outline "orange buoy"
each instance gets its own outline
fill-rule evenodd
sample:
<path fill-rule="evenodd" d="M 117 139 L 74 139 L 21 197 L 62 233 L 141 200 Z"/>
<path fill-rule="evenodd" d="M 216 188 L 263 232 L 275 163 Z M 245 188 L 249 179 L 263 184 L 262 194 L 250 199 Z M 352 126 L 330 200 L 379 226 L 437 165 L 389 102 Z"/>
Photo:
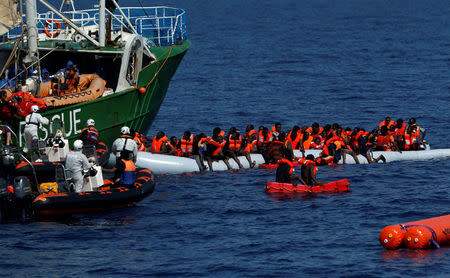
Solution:
<path fill-rule="evenodd" d="M 423 249 L 427 248 L 438 247 L 441 245 L 446 245 L 450 243 L 450 214 L 444 216 L 436 217 L 407 223 L 388 226 L 381 231 L 379 237 L 380 244 L 385 248 L 389 250 L 397 249 L 403 246 L 407 248 L 416 249 Z M 447 237 L 448 232 L 449 236 Z"/>
<path fill-rule="evenodd" d="M 138 89 L 139 93 L 143 94 L 147 92 L 146 91 L 147 89 L 145 87 L 141 87 Z"/>

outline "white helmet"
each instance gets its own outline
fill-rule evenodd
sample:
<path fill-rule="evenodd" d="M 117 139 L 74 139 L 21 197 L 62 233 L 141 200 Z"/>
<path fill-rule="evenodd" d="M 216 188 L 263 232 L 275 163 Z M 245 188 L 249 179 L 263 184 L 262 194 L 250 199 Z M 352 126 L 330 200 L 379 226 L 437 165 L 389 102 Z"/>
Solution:
<path fill-rule="evenodd" d="M 94 126 L 95 125 L 95 121 L 92 119 L 88 119 L 86 123 L 87 126 Z"/>
<path fill-rule="evenodd" d="M 83 141 L 81 140 L 75 140 L 73 144 L 74 150 L 81 150 L 83 147 Z"/>
<path fill-rule="evenodd" d="M 37 112 L 39 109 L 40 108 L 36 105 L 32 105 L 34 106 L 31 106 L 31 111 L 33 112 Z"/>
<path fill-rule="evenodd" d="M 130 130 L 129 127 L 125 126 L 122 127 L 120 132 L 122 133 L 120 134 L 128 135 L 130 134 Z"/>

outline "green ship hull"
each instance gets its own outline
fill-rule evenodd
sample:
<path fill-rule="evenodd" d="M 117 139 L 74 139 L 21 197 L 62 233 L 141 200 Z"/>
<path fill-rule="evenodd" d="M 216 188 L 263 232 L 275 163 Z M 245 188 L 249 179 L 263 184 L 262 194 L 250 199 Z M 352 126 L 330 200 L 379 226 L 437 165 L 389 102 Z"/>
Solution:
<path fill-rule="evenodd" d="M 87 102 L 77 104 L 62 108 L 45 111 L 42 115 L 51 120 L 50 126 L 42 126 L 41 131 L 40 138 L 46 138 L 55 132 L 55 126 L 60 126 L 63 121 L 66 137 L 71 142 L 77 139 L 82 130 L 85 126 L 87 119 L 92 118 L 97 122 L 95 126 L 100 134 L 100 140 L 109 146 L 120 134 L 120 127 L 125 125 L 141 133 L 146 134 L 158 112 L 167 92 L 171 78 L 175 73 L 177 68 L 191 44 L 189 40 L 185 40 L 182 44 L 164 47 L 155 47 L 150 50 L 159 58 L 154 62 L 146 66 L 139 72 L 137 84 L 136 88 L 131 88 Z M 145 94 L 138 91 L 142 87 L 146 88 Z M 19 140 L 20 145 L 24 144 L 21 134 Z M 22 130 L 22 121 L 18 130 Z"/>

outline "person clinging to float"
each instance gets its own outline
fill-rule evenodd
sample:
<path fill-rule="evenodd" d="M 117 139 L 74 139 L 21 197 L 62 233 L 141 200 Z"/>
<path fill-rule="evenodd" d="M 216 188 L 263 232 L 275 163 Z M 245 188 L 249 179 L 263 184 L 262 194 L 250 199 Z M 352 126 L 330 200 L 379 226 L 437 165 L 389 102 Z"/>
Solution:
<path fill-rule="evenodd" d="M 314 155 L 310 154 L 306 156 L 306 161 L 301 167 L 301 176 L 302 180 L 306 182 L 305 184 L 309 186 L 319 185 L 323 185 L 325 183 L 321 181 L 316 179 L 317 169 L 316 163 L 315 163 L 314 159 Z"/>
<path fill-rule="evenodd" d="M 296 174 L 295 173 L 294 166 L 292 161 L 293 157 L 292 157 L 290 152 L 286 149 L 281 149 L 282 158 L 278 160 L 277 164 L 278 164 L 277 170 L 276 173 L 276 182 L 283 183 L 291 183 L 295 185 L 296 185 L 296 181 L 300 183 L 301 184 L 306 184 L 302 177 Z"/>
<path fill-rule="evenodd" d="M 83 180 L 85 176 L 89 173 L 91 166 L 86 156 L 82 152 L 83 146 L 83 142 L 80 140 L 76 140 L 73 144 L 73 150 L 67 154 L 65 162 L 65 167 L 69 172 L 73 181 L 74 185 L 75 192 L 81 192 L 83 188 Z"/>
<path fill-rule="evenodd" d="M 114 141 L 111 150 L 118 160 L 121 156 L 120 155 L 122 151 L 127 151 L 132 153 L 132 157 L 130 159 L 134 162 L 136 162 L 138 150 L 138 147 L 132 136 L 130 135 L 130 131 L 129 127 L 125 126 L 123 126 L 120 131 L 121 135 L 121 136 Z"/>
<path fill-rule="evenodd" d="M 88 119 L 86 123 L 86 128 L 83 129 L 80 134 L 78 139 L 82 140 L 84 145 L 87 146 L 93 146 L 97 147 L 97 146 L 99 142 L 99 133 L 97 129 L 95 127 L 95 121 L 92 119 Z"/>
<path fill-rule="evenodd" d="M 23 150 L 26 154 L 34 145 L 34 151 L 38 151 L 37 149 L 39 137 L 38 132 L 40 125 L 48 125 L 50 121 L 39 113 L 38 114 L 39 108 L 36 104 L 31 107 L 31 113 L 25 117 L 25 125 L 24 132 L 25 142 L 25 146 Z"/>

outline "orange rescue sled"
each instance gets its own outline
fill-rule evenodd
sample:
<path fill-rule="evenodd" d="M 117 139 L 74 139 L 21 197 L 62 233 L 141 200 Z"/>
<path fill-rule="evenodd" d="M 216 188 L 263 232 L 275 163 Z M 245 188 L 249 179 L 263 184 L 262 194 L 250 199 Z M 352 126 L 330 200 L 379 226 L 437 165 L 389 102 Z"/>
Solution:
<path fill-rule="evenodd" d="M 407 223 L 387 226 L 380 232 L 379 239 L 380 242 L 383 247 L 390 250 L 397 249 L 403 247 L 411 249 L 418 249 L 439 248 L 441 246 L 450 244 L 450 215 L 446 215 L 444 216 L 436 217 Z"/>

